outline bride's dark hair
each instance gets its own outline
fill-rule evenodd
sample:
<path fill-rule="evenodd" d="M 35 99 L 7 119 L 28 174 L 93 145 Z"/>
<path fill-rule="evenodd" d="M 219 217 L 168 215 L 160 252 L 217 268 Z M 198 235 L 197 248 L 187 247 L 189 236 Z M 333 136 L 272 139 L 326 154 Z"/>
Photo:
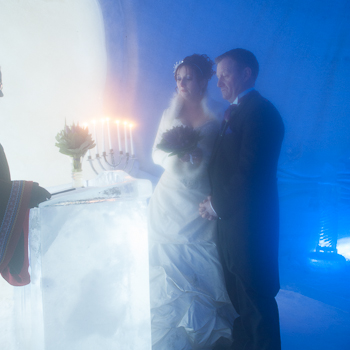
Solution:
<path fill-rule="evenodd" d="M 214 63 L 207 55 L 203 54 L 202 55 L 198 54 L 193 54 L 193 55 L 185 57 L 180 63 L 175 65 L 174 76 L 176 81 L 176 75 L 179 68 L 183 66 L 188 66 L 194 69 L 197 74 L 198 79 L 206 79 L 208 82 L 215 73 L 212 67 L 213 67 Z"/>

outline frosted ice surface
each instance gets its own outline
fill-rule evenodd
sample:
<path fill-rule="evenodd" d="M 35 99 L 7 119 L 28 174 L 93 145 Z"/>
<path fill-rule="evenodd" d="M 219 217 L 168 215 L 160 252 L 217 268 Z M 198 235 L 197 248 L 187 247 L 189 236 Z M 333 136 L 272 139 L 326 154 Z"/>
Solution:
<path fill-rule="evenodd" d="M 32 283 L 27 287 L 16 289 L 22 294 L 16 298 L 12 311 L 16 308 L 18 316 L 13 319 L 16 325 L 13 329 L 12 343 L 15 338 L 16 342 L 7 350 L 82 350 L 114 349 L 135 350 L 151 349 L 147 224 L 146 215 L 147 207 L 146 198 L 151 195 L 152 187 L 150 181 L 134 179 L 121 172 L 113 175 L 103 174 L 111 179 L 104 182 L 100 177 L 98 187 L 86 188 L 58 195 L 31 211 L 30 226 L 30 242 Z M 24 300 L 26 305 L 19 305 Z"/>
<path fill-rule="evenodd" d="M 95 182 L 98 187 L 86 188 L 56 196 L 41 207 L 42 292 L 45 341 L 46 348 L 54 350 L 68 349 L 72 350 L 119 349 L 150 349 L 150 321 L 147 230 L 146 215 L 146 198 L 151 195 L 151 183 L 147 180 L 136 180 L 121 172 L 110 172 L 101 175 Z"/>
<path fill-rule="evenodd" d="M 50 201 L 45 202 L 40 205 L 41 208 L 48 206 L 59 205 L 81 204 L 94 203 L 108 200 L 123 199 L 134 199 L 138 198 L 140 200 L 150 197 L 152 190 L 152 185 L 150 181 L 145 179 L 137 179 L 133 178 L 123 171 L 118 170 L 116 171 L 106 171 L 100 174 L 95 179 L 87 181 L 89 187 L 73 190 L 75 191 L 61 193 L 53 196 Z"/>
<path fill-rule="evenodd" d="M 293 291 L 281 290 L 276 298 L 278 303 L 280 313 L 280 317 L 282 349 L 287 350 L 305 349 L 306 350 L 341 350 L 349 349 L 350 341 L 350 313 L 340 309 L 316 300 L 307 297 Z"/>

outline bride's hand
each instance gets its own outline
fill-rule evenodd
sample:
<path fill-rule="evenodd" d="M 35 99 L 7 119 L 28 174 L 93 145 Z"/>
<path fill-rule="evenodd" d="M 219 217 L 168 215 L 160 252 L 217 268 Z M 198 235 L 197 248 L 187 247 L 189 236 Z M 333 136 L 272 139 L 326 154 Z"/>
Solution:
<path fill-rule="evenodd" d="M 182 162 L 190 162 L 190 156 L 187 152 L 185 155 L 179 158 Z"/>
<path fill-rule="evenodd" d="M 201 149 L 200 148 L 196 148 L 195 150 L 190 153 L 187 153 L 182 157 L 179 159 L 183 162 L 189 162 L 192 164 L 193 164 L 197 165 L 201 163 L 203 154 Z"/>
<path fill-rule="evenodd" d="M 201 163 L 203 157 L 203 153 L 201 149 L 197 147 L 194 151 L 191 152 L 192 157 L 193 161 L 194 162 L 192 163 L 197 165 Z"/>

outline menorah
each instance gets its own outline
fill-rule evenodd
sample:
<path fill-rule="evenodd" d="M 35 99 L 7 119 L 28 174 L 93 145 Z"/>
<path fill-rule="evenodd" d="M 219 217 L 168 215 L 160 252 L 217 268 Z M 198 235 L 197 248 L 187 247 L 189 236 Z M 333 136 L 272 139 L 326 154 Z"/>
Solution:
<path fill-rule="evenodd" d="M 103 171 L 111 170 L 122 170 L 130 174 L 134 166 L 135 160 L 137 159 L 135 155 L 132 155 L 128 153 L 123 154 L 123 151 L 119 151 L 118 158 L 119 159 L 115 159 L 115 154 L 113 149 L 110 149 L 109 155 L 104 151 L 101 156 L 97 152 L 94 160 L 90 154 L 87 159 L 90 164 L 93 171 L 98 175 L 99 173 L 93 164 L 95 160 Z M 108 156 L 110 157 L 110 161 L 108 160 Z"/>
<path fill-rule="evenodd" d="M 110 129 L 109 118 L 105 119 L 100 119 L 102 127 L 100 131 L 100 137 L 102 134 L 102 153 L 99 152 L 99 146 L 96 129 L 96 121 L 92 121 L 93 131 L 93 136 L 95 144 L 95 158 L 92 157 L 92 153 L 89 149 L 87 160 L 90 164 L 93 171 L 98 175 L 99 173 L 96 164 L 104 171 L 111 170 L 122 170 L 130 174 L 137 158 L 134 152 L 134 148 L 132 130 L 133 124 L 124 121 L 124 140 L 121 139 L 120 120 L 115 121 L 117 128 L 117 134 L 118 150 L 116 153 L 112 146 Z M 109 153 L 106 152 L 105 145 L 105 124 L 107 127 L 107 133 L 109 149 Z M 124 151 L 122 146 L 122 145 L 124 145 Z"/>

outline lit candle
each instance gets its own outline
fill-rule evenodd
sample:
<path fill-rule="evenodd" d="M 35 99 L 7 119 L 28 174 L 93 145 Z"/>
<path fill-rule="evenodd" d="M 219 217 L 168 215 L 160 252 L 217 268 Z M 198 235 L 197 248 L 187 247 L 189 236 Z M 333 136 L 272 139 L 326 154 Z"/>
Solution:
<path fill-rule="evenodd" d="M 104 154 L 105 150 L 105 137 L 104 124 L 105 120 L 103 119 L 101 119 L 102 127 L 102 151 Z"/>
<path fill-rule="evenodd" d="M 107 125 L 108 140 L 109 144 L 109 150 L 112 150 L 111 136 L 110 133 L 109 118 L 106 119 Z"/>
<path fill-rule="evenodd" d="M 132 157 L 134 154 L 134 148 L 133 144 L 132 129 L 133 125 L 131 124 L 129 124 L 130 141 L 131 153 Z"/>
<path fill-rule="evenodd" d="M 94 138 L 96 146 L 95 148 L 96 150 L 96 154 L 99 154 L 98 145 L 96 130 L 96 122 L 94 119 L 92 122 L 93 126 Z"/>
<path fill-rule="evenodd" d="M 124 129 L 125 145 L 125 153 L 128 153 L 128 149 L 127 134 L 127 123 L 125 120 L 124 125 Z"/>
<path fill-rule="evenodd" d="M 120 152 L 122 152 L 121 140 L 120 133 L 120 121 L 118 120 L 116 121 L 117 125 L 117 129 L 118 143 L 118 147 Z"/>

